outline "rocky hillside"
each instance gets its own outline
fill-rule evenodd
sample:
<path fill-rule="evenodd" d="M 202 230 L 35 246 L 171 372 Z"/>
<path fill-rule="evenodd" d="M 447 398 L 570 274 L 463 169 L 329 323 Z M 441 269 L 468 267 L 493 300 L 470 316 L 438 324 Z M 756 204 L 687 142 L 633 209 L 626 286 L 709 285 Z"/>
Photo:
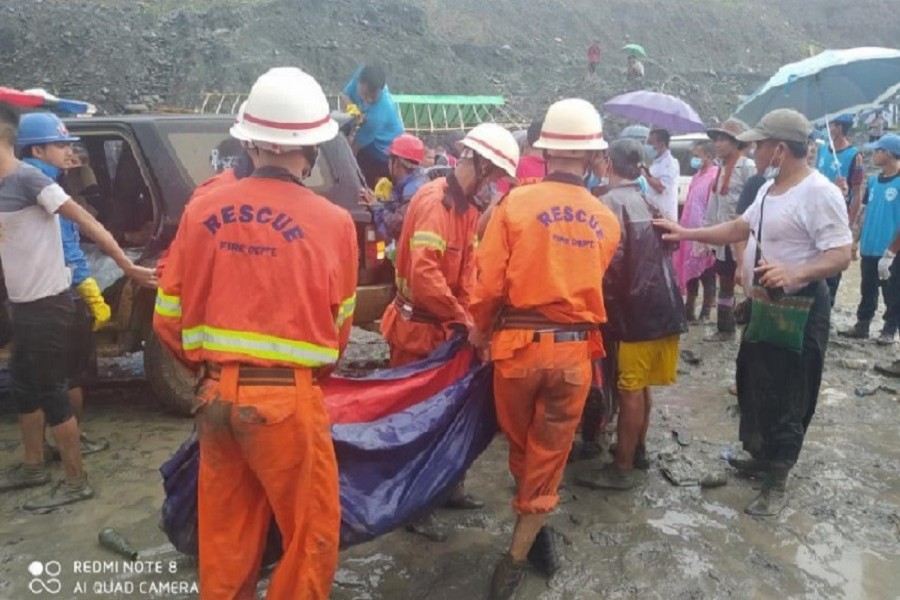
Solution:
<path fill-rule="evenodd" d="M 63 95 L 91 100 L 110 112 L 132 103 L 195 106 L 200 91 L 245 91 L 260 72 L 275 65 L 298 65 L 316 75 L 327 89 L 337 90 L 359 62 L 374 58 L 389 65 L 392 90 L 409 93 L 500 93 L 526 114 L 535 113 L 560 96 L 580 95 L 598 103 L 629 88 L 619 47 L 628 42 L 642 43 L 648 51 L 646 87 L 684 96 L 710 121 L 727 115 L 740 99 L 784 63 L 804 57 L 812 46 L 896 45 L 894 9 L 900 0 L 858 0 L 849 12 L 845 0 L 528 0 L 123 0 L 3 0 L 0 11 L 0 85 L 43 87 Z M 600 39 L 604 54 L 597 79 L 586 79 L 585 52 L 592 39 Z"/>

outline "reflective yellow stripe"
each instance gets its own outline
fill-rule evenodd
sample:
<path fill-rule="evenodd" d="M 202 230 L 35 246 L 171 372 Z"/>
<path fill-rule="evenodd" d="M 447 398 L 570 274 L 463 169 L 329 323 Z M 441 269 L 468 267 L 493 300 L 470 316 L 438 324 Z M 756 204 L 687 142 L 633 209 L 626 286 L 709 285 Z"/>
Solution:
<path fill-rule="evenodd" d="M 335 363 L 338 358 L 338 349 L 251 332 L 226 330 L 205 325 L 201 325 L 182 331 L 182 343 L 184 350 L 204 349 L 241 354 L 251 357 L 283 361 L 298 365 L 312 367 Z"/>
<path fill-rule="evenodd" d="M 396 277 L 396 285 L 398 290 L 401 295 L 408 296 L 409 294 L 409 288 L 407 279 L 402 277 Z"/>
<path fill-rule="evenodd" d="M 158 292 L 155 303 L 155 312 L 166 317 L 178 317 L 182 316 L 182 311 L 180 297 L 176 296 L 167 295 L 160 289 Z"/>
<path fill-rule="evenodd" d="M 410 241 L 410 247 L 411 249 L 419 247 L 431 248 L 442 252 L 446 251 L 447 243 L 441 236 L 434 232 L 428 231 L 415 231 Z"/>
<path fill-rule="evenodd" d="M 341 303 L 335 323 L 339 329 L 347 319 L 352 319 L 355 310 L 356 302 L 356 294 L 346 299 Z"/>

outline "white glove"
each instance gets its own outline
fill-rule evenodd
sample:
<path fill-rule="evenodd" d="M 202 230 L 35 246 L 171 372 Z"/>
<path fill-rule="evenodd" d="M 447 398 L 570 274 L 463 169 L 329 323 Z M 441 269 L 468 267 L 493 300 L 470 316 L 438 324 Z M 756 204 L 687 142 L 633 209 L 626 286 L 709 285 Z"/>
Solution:
<path fill-rule="evenodd" d="M 878 262 L 878 272 L 880 280 L 889 280 L 891 273 L 889 272 L 895 258 L 896 254 L 887 249 L 882 258 Z"/>

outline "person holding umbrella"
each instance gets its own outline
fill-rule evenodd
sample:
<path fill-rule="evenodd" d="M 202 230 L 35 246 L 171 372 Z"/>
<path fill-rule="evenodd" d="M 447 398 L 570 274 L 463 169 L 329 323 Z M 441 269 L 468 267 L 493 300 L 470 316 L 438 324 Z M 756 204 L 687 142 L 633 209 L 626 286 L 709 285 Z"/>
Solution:
<path fill-rule="evenodd" d="M 766 115 L 753 129 L 737 136 L 737 141 L 756 144 L 756 161 L 767 166 L 768 183 L 763 186 L 754 202 L 743 215 L 720 225 L 690 230 L 667 220 L 654 221 L 669 241 L 691 240 L 719 246 L 747 241 L 744 257 L 744 285 L 751 284 L 752 309 L 737 357 L 737 389 L 740 412 L 739 436 L 749 457 L 728 460 L 742 475 L 762 479 L 760 494 L 744 509 L 749 516 L 776 516 L 787 505 L 787 477 L 799 457 L 805 435 L 816 409 L 829 333 L 831 307 L 825 279 L 843 271 L 850 263 L 852 239 L 845 204 L 838 188 L 806 164 L 807 139 L 812 127 L 807 118 L 792 109 L 777 109 Z"/>

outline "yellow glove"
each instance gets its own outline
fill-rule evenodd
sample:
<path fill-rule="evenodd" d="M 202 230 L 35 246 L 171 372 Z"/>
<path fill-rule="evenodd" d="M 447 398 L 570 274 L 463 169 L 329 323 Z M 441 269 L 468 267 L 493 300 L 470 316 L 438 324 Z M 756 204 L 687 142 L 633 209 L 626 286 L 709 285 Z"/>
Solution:
<path fill-rule="evenodd" d="M 94 318 L 93 331 L 99 330 L 111 317 L 111 309 L 104 299 L 100 289 L 95 279 L 90 277 L 79 283 L 76 289 Z"/>
<path fill-rule="evenodd" d="M 391 196 L 393 188 L 393 183 L 388 178 L 382 177 L 377 183 L 374 190 L 374 195 L 382 201 L 388 201 Z"/>
<path fill-rule="evenodd" d="M 364 120 L 365 116 L 357 105 L 353 103 L 349 103 L 344 109 L 346 113 L 356 118 L 357 122 L 361 124 Z"/>

